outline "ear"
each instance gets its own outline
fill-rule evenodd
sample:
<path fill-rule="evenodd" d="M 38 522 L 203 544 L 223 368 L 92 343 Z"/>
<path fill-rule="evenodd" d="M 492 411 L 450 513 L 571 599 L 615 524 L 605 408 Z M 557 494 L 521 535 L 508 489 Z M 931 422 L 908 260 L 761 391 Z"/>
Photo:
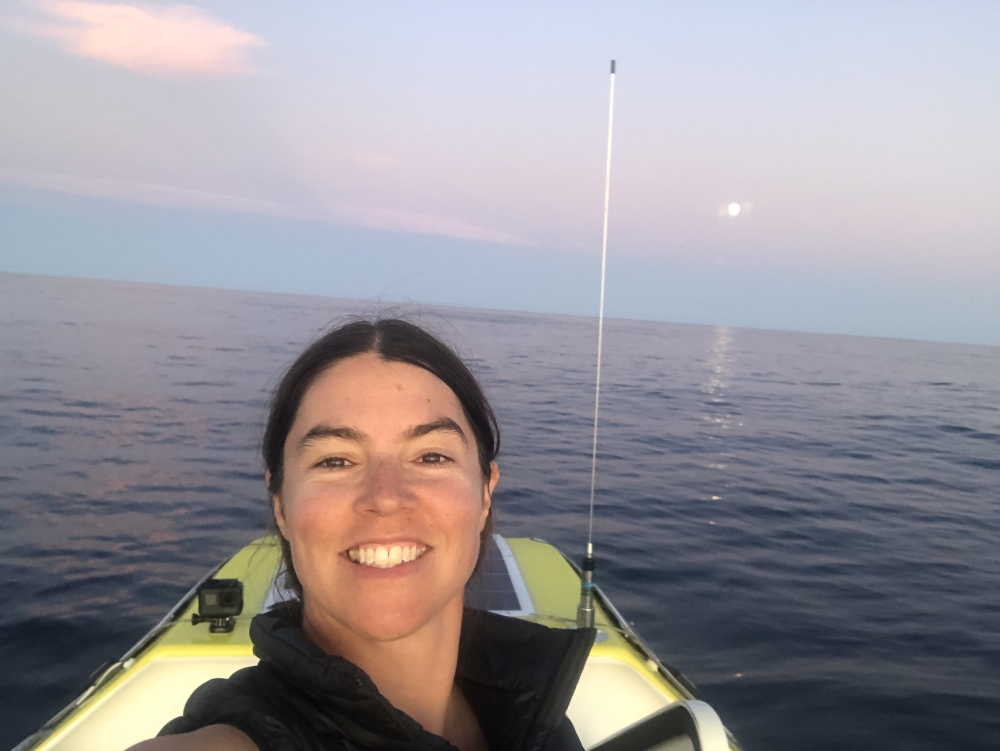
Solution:
<path fill-rule="evenodd" d="M 283 511 L 280 495 L 275 493 L 270 493 L 272 507 L 276 522 L 282 535 L 287 539 L 286 528 L 286 522 Z M 265 484 L 270 487 L 271 474 L 270 471 L 265 471 Z"/>
<path fill-rule="evenodd" d="M 484 487 L 483 498 L 481 510 L 480 530 L 484 526 L 492 504 L 492 494 L 496 486 L 499 479 L 499 467 L 495 461 L 491 463 L 491 473 L 489 481 Z"/>
<path fill-rule="evenodd" d="M 287 527 L 280 496 L 274 493 L 271 497 L 272 505 L 276 522 L 283 537 L 287 540 L 288 538 Z"/>

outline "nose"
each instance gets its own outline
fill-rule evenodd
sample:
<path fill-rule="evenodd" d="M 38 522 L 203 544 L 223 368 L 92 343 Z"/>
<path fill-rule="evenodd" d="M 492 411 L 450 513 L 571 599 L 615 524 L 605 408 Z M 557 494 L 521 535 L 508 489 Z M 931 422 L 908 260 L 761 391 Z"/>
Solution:
<path fill-rule="evenodd" d="M 408 487 L 398 462 L 390 458 L 379 458 L 371 462 L 363 489 L 356 501 L 356 507 L 359 512 L 374 513 L 381 516 L 388 516 L 413 507 L 416 497 Z"/>

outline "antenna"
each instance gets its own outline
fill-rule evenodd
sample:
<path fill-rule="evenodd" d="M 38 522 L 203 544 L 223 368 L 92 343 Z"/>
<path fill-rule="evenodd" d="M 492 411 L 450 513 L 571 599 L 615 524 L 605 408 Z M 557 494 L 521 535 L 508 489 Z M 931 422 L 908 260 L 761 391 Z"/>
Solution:
<path fill-rule="evenodd" d="M 592 458 L 587 549 L 582 561 L 581 598 L 577 613 L 577 626 L 582 627 L 592 627 L 594 623 L 594 608 L 593 601 L 595 560 L 593 556 L 593 527 L 599 409 L 605 287 L 611 166 L 615 72 L 615 61 L 612 59 L 610 67 L 610 96 L 604 214 L 601 272 L 598 340 Z"/>

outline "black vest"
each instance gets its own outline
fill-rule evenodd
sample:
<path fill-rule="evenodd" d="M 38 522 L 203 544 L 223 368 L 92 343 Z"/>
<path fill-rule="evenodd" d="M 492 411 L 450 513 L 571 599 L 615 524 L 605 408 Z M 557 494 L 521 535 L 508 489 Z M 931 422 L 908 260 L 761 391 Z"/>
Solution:
<path fill-rule="evenodd" d="M 249 632 L 260 664 L 236 672 L 231 678 L 207 681 L 190 696 L 182 716 L 168 723 L 159 735 L 186 733 L 211 724 L 228 724 L 244 732 L 262 751 L 362 751 L 456 750 L 446 739 L 428 732 L 384 698 L 364 671 L 341 657 L 328 655 L 310 641 L 300 627 L 300 610 L 296 604 L 286 604 L 254 617 Z M 464 611 L 456 679 L 477 718 L 491 751 L 583 751 L 580 742 L 565 713 L 595 637 L 594 629 L 555 629 L 482 611 Z"/>

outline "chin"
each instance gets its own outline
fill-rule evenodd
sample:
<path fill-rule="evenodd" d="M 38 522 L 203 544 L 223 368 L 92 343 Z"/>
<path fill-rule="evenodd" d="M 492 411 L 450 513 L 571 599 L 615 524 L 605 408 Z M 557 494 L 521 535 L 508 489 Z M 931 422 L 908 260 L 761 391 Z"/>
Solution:
<path fill-rule="evenodd" d="M 372 641 L 389 642 L 404 638 L 413 634 L 447 609 L 447 605 L 441 609 L 429 610 L 425 602 L 409 605 L 398 604 L 394 606 L 373 608 L 368 612 L 350 614 L 345 625 L 357 634 Z"/>
<path fill-rule="evenodd" d="M 390 571 L 373 570 L 360 577 L 356 575 L 317 581 L 308 575 L 303 583 L 310 611 L 321 620 L 314 625 L 322 631 L 322 621 L 328 619 L 363 639 L 379 642 L 390 642 L 405 638 L 443 617 L 442 623 L 447 623 L 450 615 L 460 622 L 463 602 L 464 584 L 458 578 L 445 581 L 422 581 L 420 577 L 393 577 Z"/>

